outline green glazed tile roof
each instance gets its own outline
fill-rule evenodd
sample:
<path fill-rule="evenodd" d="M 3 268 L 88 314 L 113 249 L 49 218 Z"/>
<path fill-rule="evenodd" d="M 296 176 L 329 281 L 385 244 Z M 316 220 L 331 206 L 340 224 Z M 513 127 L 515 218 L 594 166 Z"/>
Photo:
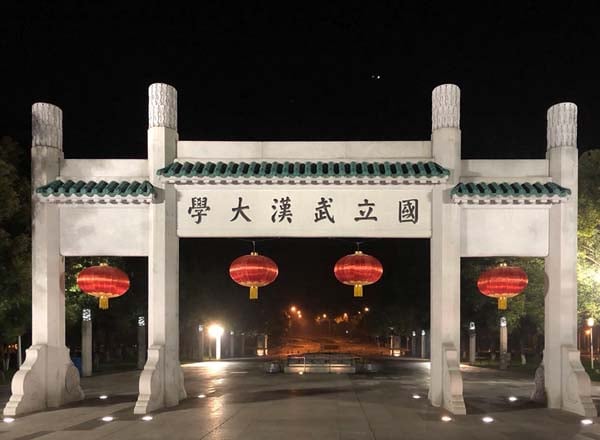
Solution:
<path fill-rule="evenodd" d="M 489 199 L 498 198 L 504 198 L 557 199 L 562 199 L 566 198 L 571 194 L 571 190 L 552 182 L 540 183 L 542 182 L 528 183 L 530 182 L 520 183 L 516 182 L 512 183 L 502 182 L 503 183 L 491 182 L 473 182 L 469 183 L 460 183 L 451 190 L 452 199 L 471 198 L 485 198 Z"/>
<path fill-rule="evenodd" d="M 432 161 L 426 162 L 305 162 L 263 162 L 187 162 L 183 163 L 175 162 L 157 171 L 157 174 L 171 180 L 202 178 L 244 179 L 254 179 L 258 178 L 273 179 L 279 178 L 294 179 L 316 178 L 321 179 L 344 178 L 394 178 L 419 180 L 426 179 L 432 179 L 436 180 L 446 178 L 450 171 Z"/>
<path fill-rule="evenodd" d="M 84 181 L 80 180 L 76 182 L 72 180 L 63 181 L 61 180 L 56 180 L 36 189 L 36 193 L 45 197 L 52 196 L 73 196 L 80 197 L 84 196 L 93 197 L 114 197 L 118 196 L 123 197 L 151 197 L 154 193 L 154 187 L 150 182 L 146 181 L 141 182 L 135 181 L 112 181 L 108 182 L 103 180 L 97 181 Z"/>

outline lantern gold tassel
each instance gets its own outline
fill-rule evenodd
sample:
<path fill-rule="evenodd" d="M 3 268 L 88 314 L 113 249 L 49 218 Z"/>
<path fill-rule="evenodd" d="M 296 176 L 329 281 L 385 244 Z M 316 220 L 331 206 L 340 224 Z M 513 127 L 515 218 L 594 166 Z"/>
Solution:
<path fill-rule="evenodd" d="M 501 310 L 506 310 L 507 308 L 507 304 L 508 298 L 504 296 L 502 296 L 498 298 L 498 309 Z"/>
<path fill-rule="evenodd" d="M 258 286 L 250 286 L 250 293 L 249 297 L 251 300 L 255 300 L 258 299 Z"/>
<path fill-rule="evenodd" d="M 354 297 L 363 297 L 363 287 L 361 284 L 358 284 L 354 285 Z"/>
<path fill-rule="evenodd" d="M 103 296 L 100 297 L 99 302 L 99 308 L 103 310 L 107 310 L 109 307 L 109 299 L 108 297 L 103 295 Z"/>

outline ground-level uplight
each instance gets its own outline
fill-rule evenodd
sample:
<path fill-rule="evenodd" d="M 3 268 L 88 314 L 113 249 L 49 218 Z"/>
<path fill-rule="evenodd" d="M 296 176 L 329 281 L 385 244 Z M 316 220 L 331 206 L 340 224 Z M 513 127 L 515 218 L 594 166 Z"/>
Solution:
<path fill-rule="evenodd" d="M 582 425 L 589 425 L 593 424 L 593 421 L 590 419 L 582 419 L 581 422 Z"/>
<path fill-rule="evenodd" d="M 508 396 L 508 400 L 511 402 L 514 402 L 518 400 L 518 398 L 514 396 L 510 396 L 509 398 Z"/>
<path fill-rule="evenodd" d="M 206 395 L 205 394 L 201 394 L 197 396 L 199 397 L 198 398 L 202 399 L 206 397 Z"/>
<path fill-rule="evenodd" d="M 421 396 L 417 394 L 413 394 L 412 397 L 414 399 L 420 399 L 421 397 Z"/>
<path fill-rule="evenodd" d="M 297 374 L 302 375 L 305 373 L 302 371 L 301 371 Z"/>
<path fill-rule="evenodd" d="M 150 415 L 145 415 L 147 416 L 143 416 L 142 419 L 144 421 L 149 421 L 153 420 L 153 417 Z"/>
<path fill-rule="evenodd" d="M 441 421 L 445 422 L 449 422 L 453 420 L 450 416 L 445 415 L 441 417 Z"/>
<path fill-rule="evenodd" d="M 104 400 L 105 400 L 109 397 L 106 395 L 101 395 L 100 394 L 99 399 Z"/>
<path fill-rule="evenodd" d="M 486 416 L 482 418 L 482 421 L 487 424 L 487 423 L 491 423 L 495 421 L 494 420 L 493 418 L 489 416 Z"/>
<path fill-rule="evenodd" d="M 11 423 L 15 421 L 15 419 L 11 417 L 4 417 L 3 420 L 4 423 Z"/>
<path fill-rule="evenodd" d="M 110 416 L 106 416 L 101 419 L 101 420 L 105 422 L 110 422 L 114 420 L 114 417 Z"/>

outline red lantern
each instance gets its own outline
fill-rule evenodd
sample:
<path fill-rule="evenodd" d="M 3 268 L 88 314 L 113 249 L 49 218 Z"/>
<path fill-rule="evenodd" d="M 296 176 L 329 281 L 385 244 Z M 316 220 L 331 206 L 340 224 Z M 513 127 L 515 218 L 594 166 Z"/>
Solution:
<path fill-rule="evenodd" d="M 130 281 L 128 275 L 121 270 L 103 263 L 98 266 L 89 267 L 81 271 L 77 277 L 77 283 L 80 289 L 89 295 L 94 296 L 99 298 L 99 305 L 100 309 L 108 309 L 108 303 L 109 299 L 118 297 L 126 293 L 130 286 Z"/>
<path fill-rule="evenodd" d="M 477 285 L 481 293 L 486 296 L 498 299 L 498 310 L 504 310 L 507 308 L 507 300 L 518 295 L 524 290 L 528 283 L 528 277 L 524 270 L 519 267 L 513 266 L 506 266 L 505 264 L 498 267 L 487 270 L 481 274 L 478 280 Z"/>
<path fill-rule="evenodd" d="M 381 277 L 383 273 L 383 268 L 380 262 L 374 257 L 364 254 L 360 251 L 354 253 L 343 257 L 336 262 L 334 269 L 334 274 L 339 281 L 345 284 L 354 286 L 354 297 L 363 297 L 363 291 L 362 286 L 372 284 L 378 281 Z"/>
<path fill-rule="evenodd" d="M 258 288 L 266 286 L 270 284 L 277 278 L 278 272 L 278 268 L 275 262 L 270 258 L 260 255 L 253 251 L 250 255 L 245 255 L 237 258 L 231 263 L 229 271 L 231 279 L 240 285 L 250 288 L 250 299 L 258 299 Z"/>

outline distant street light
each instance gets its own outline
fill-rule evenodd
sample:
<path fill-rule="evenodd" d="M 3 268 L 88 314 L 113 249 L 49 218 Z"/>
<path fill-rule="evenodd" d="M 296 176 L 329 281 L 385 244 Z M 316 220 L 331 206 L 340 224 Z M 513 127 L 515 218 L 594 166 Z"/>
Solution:
<path fill-rule="evenodd" d="M 216 355 L 215 357 L 217 361 L 221 359 L 221 339 L 224 332 L 224 328 L 217 324 L 213 324 L 208 327 L 209 336 L 216 339 Z"/>
<path fill-rule="evenodd" d="M 365 312 L 369 312 L 370 310 L 370 308 L 369 307 L 365 307 L 364 310 Z"/>
<path fill-rule="evenodd" d="M 291 306 L 290 309 L 291 312 L 296 312 L 296 310 L 297 310 L 295 306 Z"/>
<path fill-rule="evenodd" d="M 322 316 L 324 320 L 325 319 L 327 318 L 327 314 L 324 313 Z"/>

